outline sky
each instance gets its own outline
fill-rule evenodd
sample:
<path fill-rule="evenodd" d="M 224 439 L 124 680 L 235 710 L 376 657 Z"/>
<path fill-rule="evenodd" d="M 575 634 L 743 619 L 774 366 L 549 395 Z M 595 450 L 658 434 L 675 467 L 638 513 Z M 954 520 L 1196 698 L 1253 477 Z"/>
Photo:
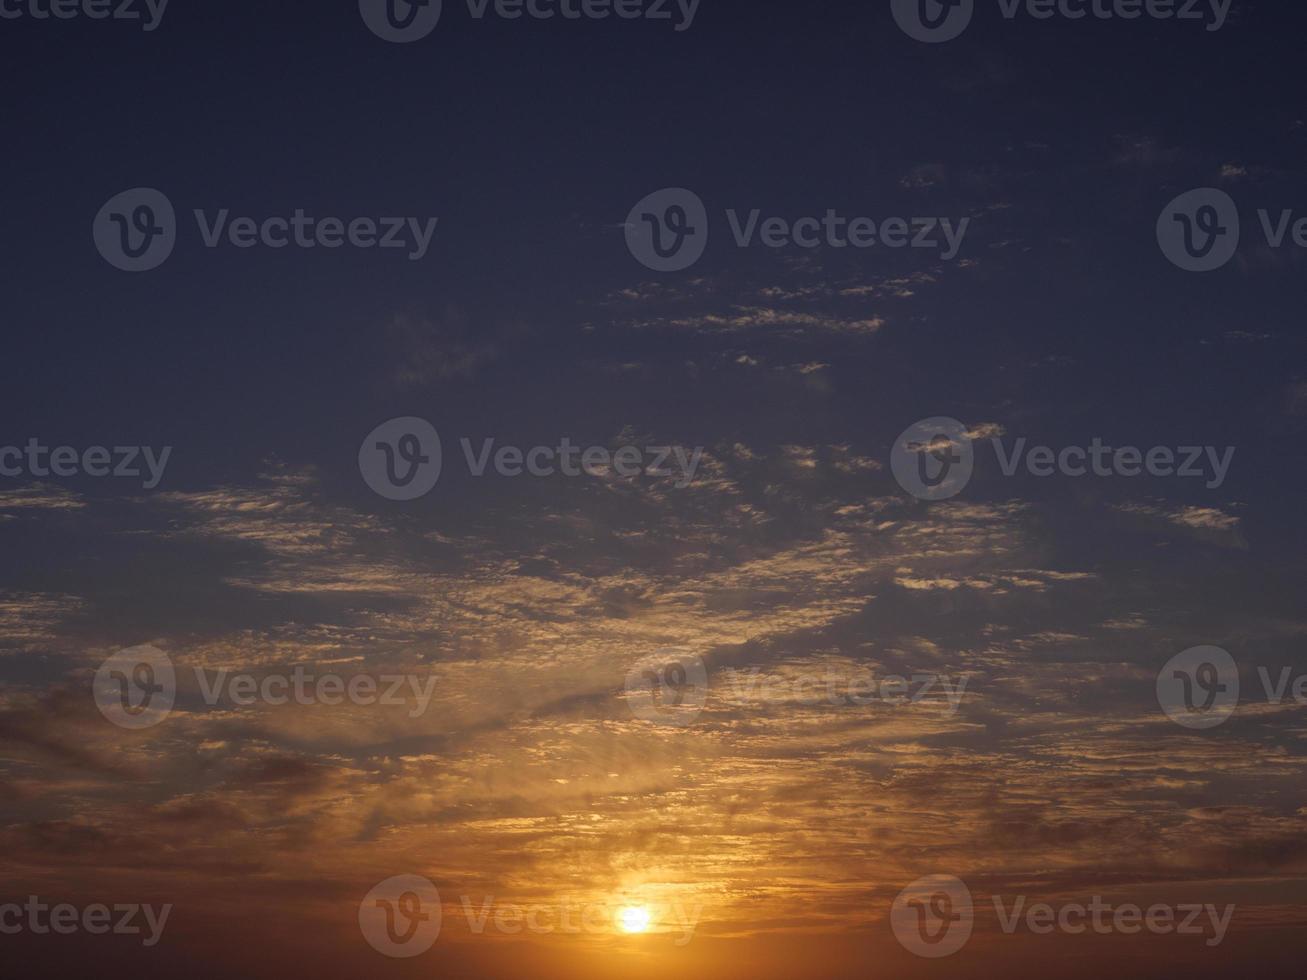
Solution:
<path fill-rule="evenodd" d="M 0 233 L 0 891 L 0 973 L 55 978 L 93 963 L 99 976 L 576 978 L 1033 977 L 1298 976 L 1307 930 L 1307 517 L 1307 337 L 1300 323 L 1307 241 L 1307 124 L 1299 80 L 1304 12 L 1282 2 L 921 2 L 625 1 L 626 18 L 555 0 L 522 7 L 356 2 L 136 2 L 101 20 L 94 0 L 46 18 L 50 0 L 0 0 L 4 199 Z"/>

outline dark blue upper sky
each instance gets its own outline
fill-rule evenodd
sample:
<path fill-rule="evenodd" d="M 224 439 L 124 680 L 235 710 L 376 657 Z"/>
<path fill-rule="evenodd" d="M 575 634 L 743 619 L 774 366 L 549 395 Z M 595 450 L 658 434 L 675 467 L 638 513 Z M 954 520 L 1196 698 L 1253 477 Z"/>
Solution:
<path fill-rule="evenodd" d="M 1 795 L 17 802 L 0 840 L 57 866 L 63 821 L 129 845 L 136 815 L 167 840 L 178 800 L 239 810 L 242 830 L 273 828 L 288 800 L 317 799 L 302 839 L 323 840 L 346 811 L 356 840 L 459 829 L 468 813 L 553 818 L 610 798 L 587 782 L 591 761 L 658 779 L 661 747 L 611 734 L 628 653 L 648 642 L 694 646 L 707 663 L 795 668 L 821 653 L 867 664 L 975 671 L 978 695 L 953 726 L 904 724 L 902 754 L 938 765 L 939 796 L 974 833 L 949 844 L 1012 871 L 1058 866 L 1077 882 L 1302 873 L 1302 794 L 1240 765 L 1267 752 L 1302 784 L 1297 716 L 1243 714 L 1191 755 L 1155 752 L 1174 732 L 1157 715 L 1152 680 L 1168 656 L 1202 642 L 1229 647 L 1251 684 L 1257 664 L 1302 663 L 1307 401 L 1304 247 L 1268 248 L 1256 212 L 1307 217 L 1301 3 L 1237 0 L 1219 32 L 1188 22 L 1003 19 L 998 0 L 981 0 L 963 37 L 924 45 L 898 29 L 887 1 L 703 0 L 685 32 L 667 22 L 474 19 L 454 0 L 429 38 L 391 45 L 367 31 L 355 2 L 171 1 L 157 31 L 120 21 L 0 19 L 0 320 L 4 341 L 0 446 L 173 446 L 159 487 L 106 478 L 0 478 L 0 680 Z M 436 669 L 451 700 L 438 724 L 367 731 L 321 716 L 285 727 L 194 710 L 177 742 L 141 747 L 160 779 L 82 748 L 102 735 L 93 705 L 74 696 L 109 650 L 151 641 L 185 664 L 253 669 L 347 658 Z M 918 820 L 917 770 L 898 783 L 838 739 L 774 741 L 731 742 L 750 722 L 726 711 L 701 763 L 706 807 L 682 818 L 706 835 L 751 810 L 800 823 L 833 813 L 880 828 L 855 846 L 835 828 L 805 870 L 837 891 L 848 883 L 835 852 L 888 876 Z M 704 447 L 700 480 L 684 493 L 653 480 L 480 479 L 468 474 L 458 439 L 554 447 L 564 435 L 576 444 Z M 238 215 L 439 218 L 429 251 L 205 247 L 191 211 Z M 956 261 L 918 249 L 734 246 L 726 213 L 772 216 L 931 216 L 970 223 Z M 1012 445 L 1236 448 L 1226 480 L 1003 476 L 990 438 Z M 380 497 L 360 478 L 359 443 L 388 418 L 425 417 L 442 433 L 446 468 L 434 493 L 408 504 Z M 91 224 L 107 200 L 137 186 L 157 188 L 175 205 L 181 231 L 172 257 L 151 272 L 121 273 L 97 252 Z M 890 455 L 909 424 L 940 415 L 962 420 L 977 454 L 974 479 L 956 501 L 924 504 L 895 482 Z M 628 249 L 624 224 L 635 202 L 662 188 L 689 188 L 704 201 L 712 231 L 702 260 L 683 272 L 651 272 Z M 1182 192 L 1210 186 L 1231 196 L 1244 225 L 1237 256 L 1214 273 L 1183 272 L 1158 248 L 1158 215 Z M 432 787 L 520 739 L 558 769 L 513 768 L 514 786 L 475 783 L 482 796 L 411 803 L 391 766 L 418 757 Z M 1254 815 L 1178 872 L 1159 857 L 1237 805 Z M 307 871 L 349 895 L 383 860 L 362 847 L 341 872 Z M 797 757 L 833 785 L 853 771 L 848 797 L 826 799 L 782 775 Z M 272 754 L 328 775 L 287 787 L 250 769 Z M 734 800 L 741 761 L 772 766 L 759 798 Z M 242 854 L 293 895 L 279 855 L 255 842 Z M 748 891 L 724 857 L 699 879 L 734 897 Z M 621 786 L 622 805 L 661 811 L 662 785 Z M 468 831 L 458 840 L 506 855 L 512 843 Z M 757 844 L 760 876 L 795 871 Z M 843 906 L 813 913 L 855 923 Z M 214 890 L 237 885 L 211 868 Z"/>

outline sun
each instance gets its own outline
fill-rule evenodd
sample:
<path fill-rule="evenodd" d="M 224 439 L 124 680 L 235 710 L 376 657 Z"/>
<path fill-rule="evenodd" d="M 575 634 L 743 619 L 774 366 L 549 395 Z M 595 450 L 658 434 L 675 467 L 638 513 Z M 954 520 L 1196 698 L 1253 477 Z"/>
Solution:
<path fill-rule="evenodd" d="M 648 908 L 644 906 L 625 906 L 618 912 L 618 922 L 623 932 L 630 933 L 643 933 L 649 929 L 651 922 L 651 915 Z"/>

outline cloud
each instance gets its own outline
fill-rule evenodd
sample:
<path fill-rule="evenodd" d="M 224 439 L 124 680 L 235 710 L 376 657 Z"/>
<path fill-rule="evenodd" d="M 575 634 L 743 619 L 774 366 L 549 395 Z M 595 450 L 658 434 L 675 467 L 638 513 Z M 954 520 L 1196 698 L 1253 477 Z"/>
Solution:
<path fill-rule="evenodd" d="M 518 328 L 474 328 L 467 314 L 450 306 L 437 319 L 398 313 L 386 327 L 386 337 L 394 356 L 393 382 L 401 389 L 420 387 L 451 379 L 472 377 L 501 355 L 500 345 L 518 332 Z"/>

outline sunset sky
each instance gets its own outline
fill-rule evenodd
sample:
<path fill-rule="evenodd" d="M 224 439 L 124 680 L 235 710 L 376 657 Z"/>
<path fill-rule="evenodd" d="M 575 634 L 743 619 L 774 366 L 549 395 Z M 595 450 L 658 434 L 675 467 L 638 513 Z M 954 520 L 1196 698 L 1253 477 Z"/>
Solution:
<path fill-rule="evenodd" d="M 704 978 L 1299 976 L 1307 946 L 1307 705 L 1293 685 L 1307 670 L 1307 346 L 1303 246 L 1268 244 L 1257 211 L 1307 219 L 1307 110 L 1301 98 L 1304 12 L 1281 0 L 1234 0 L 1219 31 L 1179 20 L 1003 17 L 998 0 L 979 0 L 965 34 L 940 44 L 910 38 L 883 0 L 702 0 L 685 30 L 673 19 L 480 19 L 450 0 L 429 37 L 392 44 L 370 32 L 356 2 L 170 2 L 155 30 L 119 20 L 0 18 L 4 134 L 0 312 L 5 342 L 0 447 L 172 447 L 158 479 L 56 473 L 0 475 L 0 902 L 172 906 L 156 944 L 135 935 L 0 933 L 0 976 L 237 977 Z M 252 217 L 437 220 L 426 249 L 206 246 L 202 221 L 222 211 Z M 954 256 L 939 248 L 736 245 L 731 222 L 758 217 L 931 217 L 966 229 Z M 1003 907 L 1092 902 L 1234 909 L 1217 943 L 1208 935 L 1005 930 Z M 1234 259 L 1212 273 L 1178 269 L 1158 245 L 1168 203 L 1195 187 L 1222 190 L 1239 205 L 1243 235 Z M 176 248 L 157 269 L 124 273 L 96 250 L 105 202 L 132 188 L 158 188 L 177 210 Z M 1003 473 L 1018 440 L 1023 447 L 1196 447 L 1208 477 Z M 974 934 L 950 957 L 914 954 L 890 922 L 896 897 L 930 875 L 964 881 L 974 901 Z M 1239 707 L 1210 729 L 1175 723 L 1158 700 L 1173 657 L 1200 645 L 1225 649 L 1238 667 Z M 702 259 L 678 272 L 646 268 L 629 244 L 645 198 L 667 187 L 698 195 L 710 229 Z M 107 657 L 145 647 L 159 651 L 177 675 L 172 712 L 148 728 L 115 725 L 97 701 Z M 440 893 L 440 933 L 428 950 L 402 959 L 378 951 L 360 918 L 381 913 L 372 890 L 397 875 L 425 879 Z M 959 419 L 975 471 L 955 497 L 920 500 L 892 465 L 915 422 Z M 439 432 L 443 465 L 434 488 L 410 501 L 374 492 L 379 426 L 416 417 Z M 292 678 L 402 678 L 400 704 L 206 699 L 217 677 Z M 639 450 L 638 476 L 603 465 L 543 476 L 474 471 L 463 449 L 556 447 Z M 1289 678 L 1280 704 L 1261 679 Z"/>

